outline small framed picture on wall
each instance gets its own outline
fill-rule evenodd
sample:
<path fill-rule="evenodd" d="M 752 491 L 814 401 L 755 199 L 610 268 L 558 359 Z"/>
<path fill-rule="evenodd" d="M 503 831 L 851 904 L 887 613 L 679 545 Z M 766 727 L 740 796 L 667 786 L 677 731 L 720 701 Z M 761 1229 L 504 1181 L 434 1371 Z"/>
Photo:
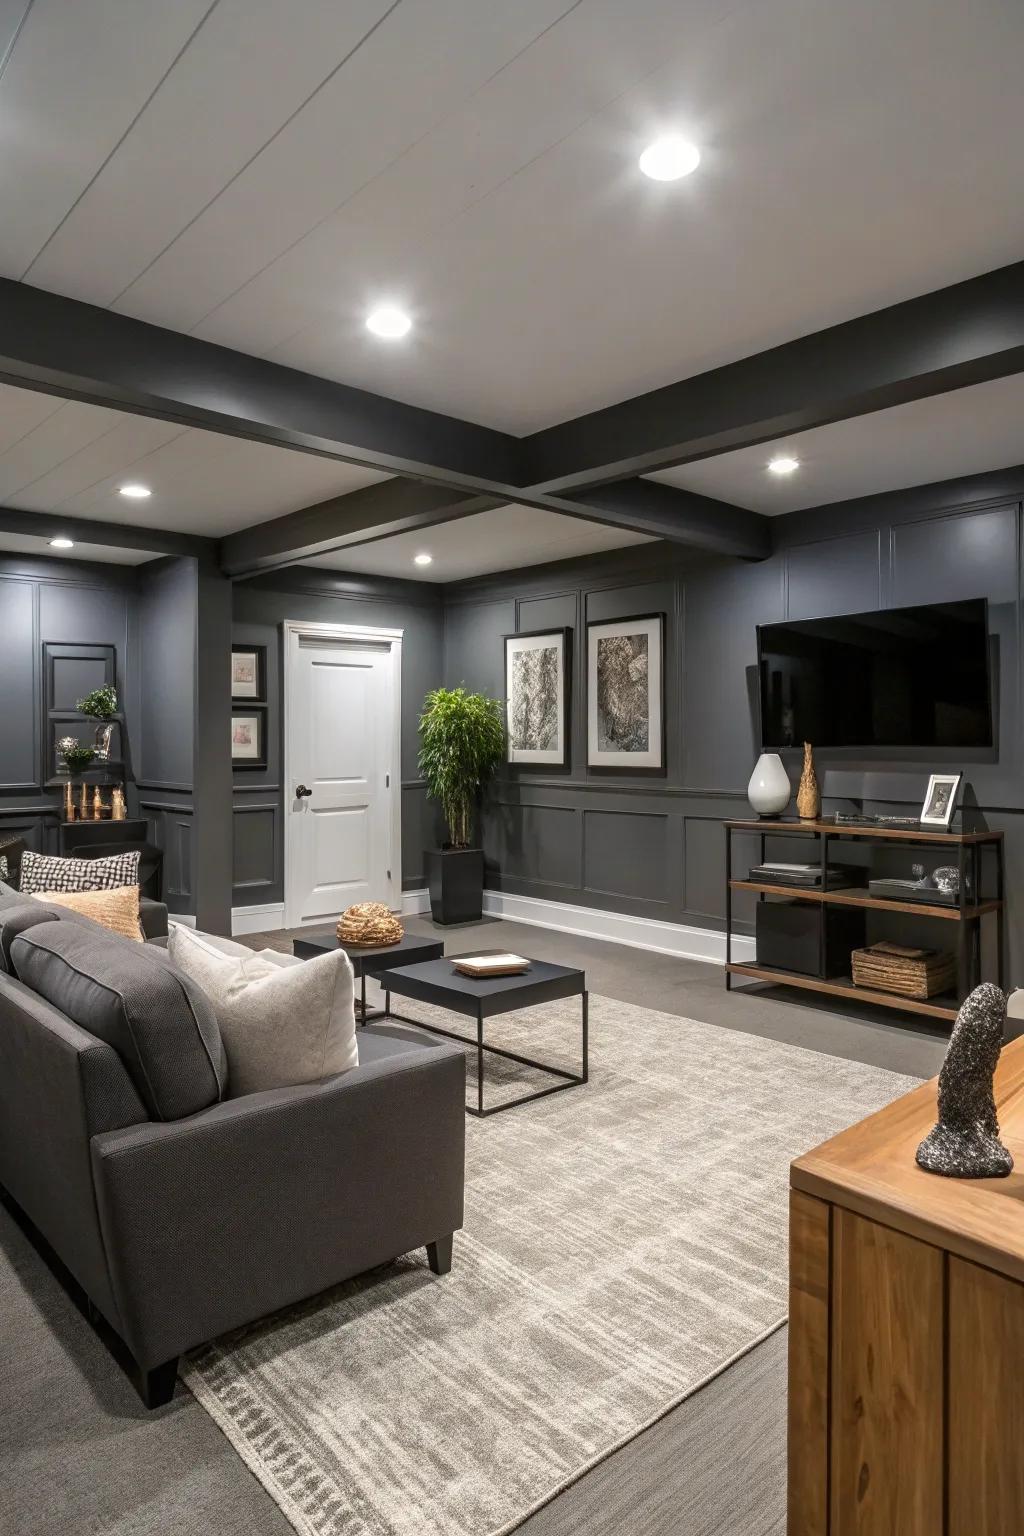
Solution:
<path fill-rule="evenodd" d="M 231 724 L 231 753 L 233 766 L 237 768 L 265 769 L 267 765 L 266 748 L 266 711 L 262 709 L 233 709 Z"/>
<path fill-rule="evenodd" d="M 514 764 L 567 766 L 569 759 L 569 717 L 571 628 L 563 628 L 550 631 L 523 632 L 505 636 L 505 682 L 508 761 Z"/>
<path fill-rule="evenodd" d="M 232 646 L 231 671 L 231 699 L 240 699 L 265 701 L 266 697 L 266 646 Z"/>
<path fill-rule="evenodd" d="M 664 716 L 664 613 L 609 621 L 593 621 L 587 624 L 587 687 L 588 767 L 627 773 L 638 771 L 663 772 L 665 768 Z"/>

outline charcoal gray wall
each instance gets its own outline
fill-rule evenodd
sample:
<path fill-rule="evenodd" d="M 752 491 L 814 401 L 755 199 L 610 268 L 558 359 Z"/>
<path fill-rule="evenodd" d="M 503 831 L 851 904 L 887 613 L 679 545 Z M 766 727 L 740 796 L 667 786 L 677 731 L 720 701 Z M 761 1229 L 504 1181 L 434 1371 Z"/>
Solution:
<path fill-rule="evenodd" d="M 1024 718 L 1020 661 L 1022 618 L 1020 492 L 951 507 L 947 489 L 849 503 L 818 518 L 799 513 L 776 521 L 777 553 L 765 563 L 684 560 L 661 544 L 580 562 L 565 562 L 446 589 L 445 678 L 503 697 L 503 634 L 565 624 L 573 628 L 572 765 L 566 773 L 506 768 L 489 796 L 483 827 L 489 885 L 499 890 L 719 929 L 724 924 L 724 838 L 721 819 L 748 813 L 745 788 L 759 748 L 755 706 L 756 623 L 979 596 L 989 598 L 998 706 L 998 749 L 952 759 L 929 754 L 872 762 L 821 752 L 817 758 L 827 811 L 856 808 L 916 814 L 931 770 L 963 767 L 973 816 L 1007 835 L 1011 955 L 1019 967 L 1024 948 L 1014 932 L 1013 892 L 1024 875 Z M 662 779 L 613 777 L 586 769 L 584 635 L 586 621 L 654 612 L 666 613 L 667 772 Z M 739 904 L 739 925 L 749 929 L 750 906 Z M 792 754 L 787 764 L 795 785 L 801 764 Z"/>
<path fill-rule="evenodd" d="M 234 592 L 233 643 L 266 645 L 268 662 L 268 766 L 266 771 L 236 769 L 233 776 L 234 878 L 232 901 L 235 907 L 280 902 L 283 898 L 283 720 L 281 625 L 286 619 L 404 629 L 402 668 L 402 889 L 414 889 L 424 885 L 423 851 L 435 838 L 434 815 L 417 772 L 417 721 L 425 693 L 438 684 L 442 676 L 443 614 L 440 588 L 430 584 L 361 578 L 318 569 L 299 567 L 236 585 Z"/>
<path fill-rule="evenodd" d="M 60 790 L 46 787 L 42 711 L 42 647 L 45 642 L 104 644 L 116 646 L 117 685 L 127 708 L 127 748 L 131 752 L 139 726 L 130 687 L 129 645 L 135 605 L 135 574 L 133 569 L 26 556 L 0 555 L 0 832 L 25 837 L 31 847 L 56 853 L 60 815 Z"/>

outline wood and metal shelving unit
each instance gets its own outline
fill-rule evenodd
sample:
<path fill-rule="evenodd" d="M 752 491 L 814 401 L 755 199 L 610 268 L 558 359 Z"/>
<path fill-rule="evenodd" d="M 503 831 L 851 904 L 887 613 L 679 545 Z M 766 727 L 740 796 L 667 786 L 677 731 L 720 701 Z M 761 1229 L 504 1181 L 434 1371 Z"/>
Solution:
<path fill-rule="evenodd" d="M 996 932 L 996 978 L 998 985 L 1004 986 L 1004 878 L 1003 835 L 999 832 L 950 832 L 818 821 L 745 819 L 726 821 L 726 988 L 731 988 L 733 975 L 808 990 L 949 1021 L 955 1019 L 959 1004 L 982 979 L 981 924 L 983 917 L 994 916 Z M 850 978 L 809 975 L 764 965 L 733 962 L 733 891 L 755 892 L 761 901 L 773 896 L 819 904 L 821 970 L 824 974 L 826 912 L 829 906 L 857 907 L 957 923 L 957 995 L 941 995 L 922 1000 L 858 986 Z M 829 888 L 827 874 L 830 849 L 847 838 L 882 846 L 898 844 L 947 849 L 959 873 L 959 896 L 955 905 L 875 897 L 856 887 Z M 737 832 L 760 836 L 760 863 L 765 863 L 767 838 L 805 838 L 816 843 L 822 871 L 821 886 L 815 889 L 733 877 L 733 834 Z M 992 879 L 993 896 L 982 897 L 986 876 Z"/>

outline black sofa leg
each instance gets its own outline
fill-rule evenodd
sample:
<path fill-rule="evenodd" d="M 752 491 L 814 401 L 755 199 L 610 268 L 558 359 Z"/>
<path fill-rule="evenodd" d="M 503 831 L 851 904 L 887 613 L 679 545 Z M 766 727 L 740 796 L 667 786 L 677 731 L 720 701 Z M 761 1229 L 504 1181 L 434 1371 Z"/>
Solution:
<path fill-rule="evenodd" d="M 176 1357 L 149 1371 L 143 1371 L 138 1367 L 135 1376 L 135 1384 L 146 1407 L 151 1410 L 165 1406 L 171 1401 L 174 1393 L 178 1370 L 178 1358 Z"/>
<path fill-rule="evenodd" d="M 429 1265 L 432 1272 L 436 1275 L 442 1275 L 450 1272 L 452 1264 L 453 1244 L 453 1233 L 426 1245 Z"/>

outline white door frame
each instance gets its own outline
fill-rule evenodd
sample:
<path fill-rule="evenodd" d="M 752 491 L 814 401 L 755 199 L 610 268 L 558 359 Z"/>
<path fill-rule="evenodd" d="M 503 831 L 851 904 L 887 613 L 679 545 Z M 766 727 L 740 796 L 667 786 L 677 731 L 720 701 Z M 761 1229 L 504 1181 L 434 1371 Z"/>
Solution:
<path fill-rule="evenodd" d="M 300 654 L 300 641 L 319 639 L 333 643 L 378 647 L 390 655 L 387 697 L 381 700 L 381 707 L 388 712 L 391 722 L 386 787 L 389 794 L 388 841 L 387 854 L 391 877 L 388 883 L 388 905 L 393 910 L 400 911 L 402 886 L 401 814 L 401 665 L 404 630 L 344 624 L 283 621 L 284 659 L 284 782 L 282 786 L 284 831 L 284 927 L 298 927 L 294 914 L 295 896 L 293 873 L 294 841 L 290 836 L 291 810 L 297 778 L 293 756 L 291 703 Z"/>

